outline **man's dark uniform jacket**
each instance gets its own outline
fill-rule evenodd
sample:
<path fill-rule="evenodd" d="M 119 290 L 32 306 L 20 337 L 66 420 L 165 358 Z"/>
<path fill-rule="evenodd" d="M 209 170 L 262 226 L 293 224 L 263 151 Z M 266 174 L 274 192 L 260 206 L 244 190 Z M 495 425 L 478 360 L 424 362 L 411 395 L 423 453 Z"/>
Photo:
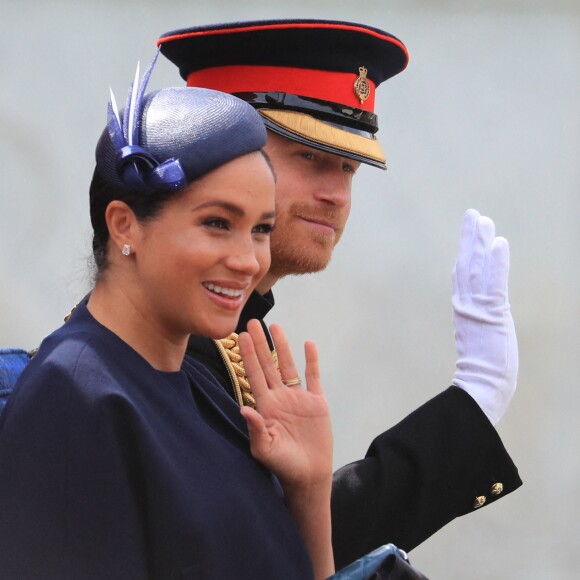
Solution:
<path fill-rule="evenodd" d="M 365 458 L 340 468 L 334 475 L 332 498 L 332 517 L 334 558 L 338 570 L 381 545 L 391 542 L 405 551 L 411 550 L 456 517 L 469 513 L 502 497 L 519 487 L 522 483 L 517 470 L 496 431 L 475 401 L 459 387 L 451 386 L 416 410 L 396 425 L 375 438 L 368 450 Z M 204 363 L 230 394 L 234 396 L 230 373 L 215 342 L 209 339 L 192 336 L 186 354 Z M 254 293 L 243 310 L 237 332 L 244 330 L 248 320 L 255 318 L 262 321 L 274 304 L 272 292 L 264 296 Z"/>

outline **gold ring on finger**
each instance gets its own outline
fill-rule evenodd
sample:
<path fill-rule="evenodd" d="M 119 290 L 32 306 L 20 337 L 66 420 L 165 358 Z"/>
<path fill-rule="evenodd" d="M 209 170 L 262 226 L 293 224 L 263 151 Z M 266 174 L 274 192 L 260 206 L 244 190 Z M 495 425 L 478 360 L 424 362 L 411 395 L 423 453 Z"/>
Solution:
<path fill-rule="evenodd" d="M 282 383 L 286 386 L 292 386 L 301 385 L 301 381 L 300 378 L 296 377 L 297 378 L 287 379 L 289 380 L 282 379 Z"/>

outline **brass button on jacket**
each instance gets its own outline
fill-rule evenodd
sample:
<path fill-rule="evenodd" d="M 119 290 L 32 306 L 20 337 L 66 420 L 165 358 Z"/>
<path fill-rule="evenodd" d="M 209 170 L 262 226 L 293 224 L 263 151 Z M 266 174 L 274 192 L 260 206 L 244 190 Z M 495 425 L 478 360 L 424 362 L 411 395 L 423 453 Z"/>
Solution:
<path fill-rule="evenodd" d="M 493 484 L 490 490 L 490 493 L 495 496 L 499 496 L 503 491 L 503 484 L 500 482 Z"/>
<path fill-rule="evenodd" d="M 473 505 L 474 509 L 477 509 L 481 507 L 485 504 L 487 500 L 486 496 L 477 496 L 474 501 Z"/>

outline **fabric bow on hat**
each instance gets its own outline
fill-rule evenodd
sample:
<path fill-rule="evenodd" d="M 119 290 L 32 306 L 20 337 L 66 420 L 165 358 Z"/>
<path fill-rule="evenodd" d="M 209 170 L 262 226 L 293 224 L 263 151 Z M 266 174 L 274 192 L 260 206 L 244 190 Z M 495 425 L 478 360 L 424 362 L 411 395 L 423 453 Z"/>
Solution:
<path fill-rule="evenodd" d="M 168 189 L 178 189 L 187 186 L 187 179 L 179 159 L 172 158 L 160 163 L 147 151 L 139 143 L 139 127 L 138 122 L 141 116 L 144 93 L 159 53 L 158 51 L 145 73 L 143 79 L 139 82 L 140 69 L 138 64 L 134 81 L 130 87 L 124 116 L 121 120 L 114 95 L 110 90 L 111 99 L 108 106 L 107 129 L 114 149 L 117 155 L 117 173 L 122 182 L 131 187 L 153 191 Z"/>

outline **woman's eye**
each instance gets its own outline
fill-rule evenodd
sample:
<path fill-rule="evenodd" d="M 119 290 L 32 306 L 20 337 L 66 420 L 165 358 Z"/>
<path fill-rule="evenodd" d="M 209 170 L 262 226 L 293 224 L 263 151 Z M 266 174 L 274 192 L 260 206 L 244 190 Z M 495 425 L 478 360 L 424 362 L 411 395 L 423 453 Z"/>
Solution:
<path fill-rule="evenodd" d="M 228 221 L 222 218 L 209 218 L 205 220 L 204 219 L 203 225 L 213 228 L 220 229 L 228 229 L 229 225 Z"/>
<path fill-rule="evenodd" d="M 265 224 L 260 224 L 254 227 L 253 229 L 253 233 L 264 234 L 268 235 L 271 234 L 274 228 L 274 224 L 270 224 L 264 223 Z"/>
<path fill-rule="evenodd" d="M 301 157 L 307 160 L 314 160 L 314 154 L 310 152 L 306 151 L 301 153 Z"/>

